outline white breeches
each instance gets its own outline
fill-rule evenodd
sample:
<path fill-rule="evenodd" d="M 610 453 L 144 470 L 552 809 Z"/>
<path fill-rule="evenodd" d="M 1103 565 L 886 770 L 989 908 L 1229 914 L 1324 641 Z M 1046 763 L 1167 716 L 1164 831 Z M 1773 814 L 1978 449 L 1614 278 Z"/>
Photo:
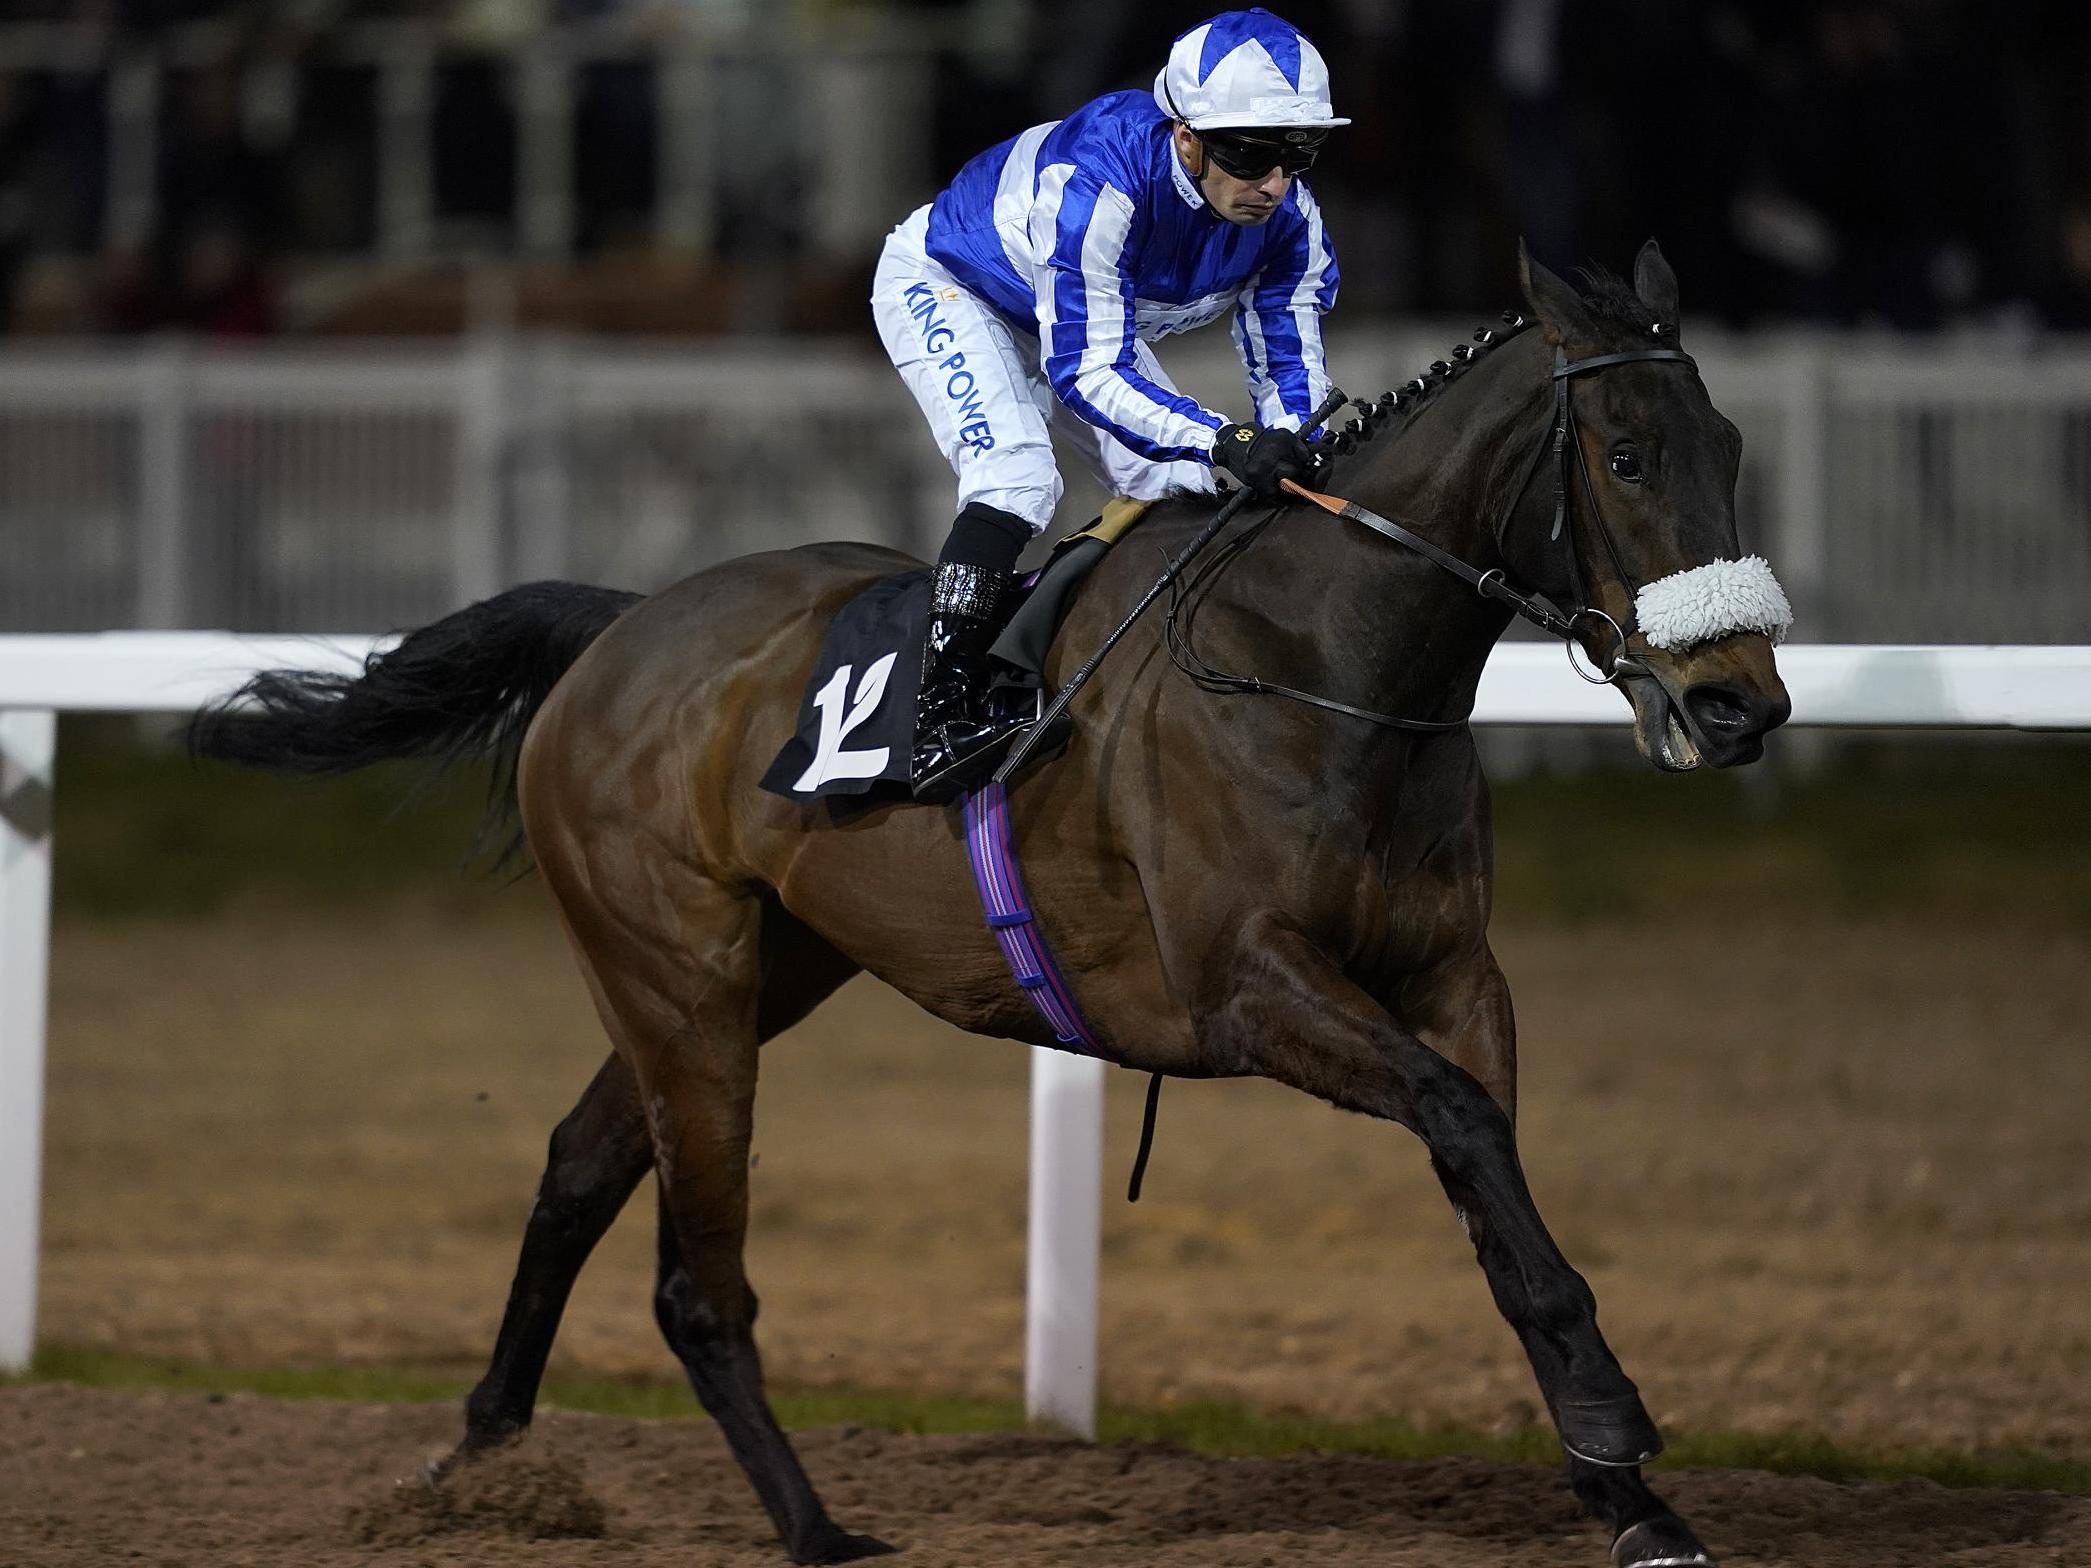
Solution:
<path fill-rule="evenodd" d="M 1216 488 L 1209 466 L 1192 460 L 1160 463 L 1140 455 L 1072 413 L 1054 396 L 1044 374 L 1039 343 L 958 283 L 923 247 L 929 208 L 920 208 L 888 236 L 875 272 L 871 302 L 881 341 L 919 405 L 958 479 L 958 508 L 977 501 L 1022 518 L 1038 533 L 1049 525 L 1063 490 L 1048 431 L 1053 421 L 1113 494 L 1153 500 L 1179 488 L 1211 493 Z M 1135 344 L 1141 374 L 1165 388 L 1174 388 L 1147 343 Z"/>

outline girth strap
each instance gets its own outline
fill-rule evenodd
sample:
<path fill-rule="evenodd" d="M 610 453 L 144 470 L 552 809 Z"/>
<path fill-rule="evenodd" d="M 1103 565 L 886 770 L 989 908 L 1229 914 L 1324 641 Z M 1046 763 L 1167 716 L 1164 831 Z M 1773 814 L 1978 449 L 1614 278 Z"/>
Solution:
<path fill-rule="evenodd" d="M 1027 897 L 1009 825 L 1005 784 L 993 780 L 966 797 L 964 811 L 970 862 L 988 925 L 1017 984 L 1063 1047 L 1109 1062 L 1116 1059 L 1092 1031 L 1035 918 Z M 1147 1091 L 1139 1147 L 1129 1184 L 1127 1201 L 1137 1201 L 1151 1154 L 1162 1074 L 1154 1073 Z"/>
<path fill-rule="evenodd" d="M 964 811 L 970 862 L 988 925 L 1019 987 L 1053 1032 L 1058 1043 L 1107 1061 L 1111 1056 L 1093 1034 L 1036 921 L 1028 900 L 1009 828 L 1005 785 L 997 780 L 966 796 Z"/>

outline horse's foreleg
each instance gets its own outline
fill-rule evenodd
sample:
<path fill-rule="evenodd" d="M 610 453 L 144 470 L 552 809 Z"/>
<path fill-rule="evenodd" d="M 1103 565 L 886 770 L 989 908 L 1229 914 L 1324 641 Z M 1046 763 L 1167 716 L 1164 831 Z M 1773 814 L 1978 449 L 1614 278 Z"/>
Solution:
<path fill-rule="evenodd" d="M 1424 976 L 1403 994 L 1404 1018 L 1433 1049 L 1468 1072 L 1500 1107 L 1514 1117 L 1516 1052 L 1514 1016 L 1508 988 L 1493 957 L 1485 951 L 1471 959 L 1450 965 L 1445 972 Z M 1638 1466 L 1597 1465 L 1571 1456 L 1568 1461 L 1568 1479 L 1586 1510 L 1612 1528 L 1614 1562 L 1625 1568 L 1655 1568 L 1662 1564 L 1688 1565 L 1712 1562 L 1689 1530 L 1644 1482 Z"/>
<path fill-rule="evenodd" d="M 1301 935 L 1273 919 L 1257 923 L 1241 951 L 1236 990 L 1213 1027 L 1243 1053 L 1251 1070 L 1349 1109 L 1401 1123 L 1423 1138 L 1438 1176 L 1470 1237 L 1498 1307 L 1524 1347 L 1587 1504 L 1598 1506 L 1629 1553 L 1618 1561 L 1645 1567 L 1671 1559 L 1687 1563 L 1712 1559 L 1675 1553 L 1641 1555 L 1631 1539 L 1646 1517 L 1675 1520 L 1629 1470 L 1661 1449 L 1656 1429 L 1596 1324 L 1594 1295 L 1554 1245 L 1522 1174 L 1509 1115 L 1472 1075 L 1407 1030 Z M 1622 1472 L 1617 1483 L 1594 1480 L 1606 1468 Z"/>
<path fill-rule="evenodd" d="M 1638 1467 L 1598 1466 L 1570 1455 L 1568 1473 L 1571 1486 L 1588 1512 L 1609 1525 L 1613 1533 L 1612 1559 L 1617 1568 L 1712 1568 L 1714 1560 L 1690 1529 L 1646 1484 Z"/>
<path fill-rule="evenodd" d="M 452 1453 L 430 1464 L 429 1479 L 439 1481 L 461 1462 L 514 1439 L 528 1427 L 546 1362 L 566 1303 L 580 1269 L 651 1164 L 652 1148 L 630 1068 L 614 1054 L 606 1061 L 572 1111 L 554 1130 L 489 1368 L 466 1401 L 466 1434 Z"/>

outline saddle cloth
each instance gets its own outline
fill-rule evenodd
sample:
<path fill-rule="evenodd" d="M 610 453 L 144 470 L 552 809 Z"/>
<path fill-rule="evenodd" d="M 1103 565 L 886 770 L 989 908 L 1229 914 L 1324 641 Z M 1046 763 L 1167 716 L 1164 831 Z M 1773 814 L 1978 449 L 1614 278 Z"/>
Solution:
<path fill-rule="evenodd" d="M 796 728 L 761 780 L 764 790 L 798 801 L 910 791 L 910 765 L 923 642 L 929 613 L 929 572 L 918 569 L 880 579 L 842 607 L 830 626 L 801 702 Z M 1107 504 L 1097 522 L 1061 542 L 1043 567 L 1024 582 L 1021 599 L 992 650 L 996 690 L 1041 691 L 1046 653 L 1077 587 L 1109 547 L 1144 514 L 1150 503 L 1119 497 Z"/>

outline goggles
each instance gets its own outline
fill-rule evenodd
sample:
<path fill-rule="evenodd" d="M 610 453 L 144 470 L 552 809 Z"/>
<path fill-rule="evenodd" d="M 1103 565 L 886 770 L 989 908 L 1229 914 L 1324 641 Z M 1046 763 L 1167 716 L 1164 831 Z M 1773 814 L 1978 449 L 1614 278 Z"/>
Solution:
<path fill-rule="evenodd" d="M 1295 129 L 1270 133 L 1248 133 L 1236 131 L 1200 131 L 1196 133 L 1215 164 L 1225 173 L 1237 179 L 1256 181 L 1264 178 L 1276 167 L 1289 177 L 1298 175 L 1312 167 L 1327 137 L 1327 130 Z"/>

